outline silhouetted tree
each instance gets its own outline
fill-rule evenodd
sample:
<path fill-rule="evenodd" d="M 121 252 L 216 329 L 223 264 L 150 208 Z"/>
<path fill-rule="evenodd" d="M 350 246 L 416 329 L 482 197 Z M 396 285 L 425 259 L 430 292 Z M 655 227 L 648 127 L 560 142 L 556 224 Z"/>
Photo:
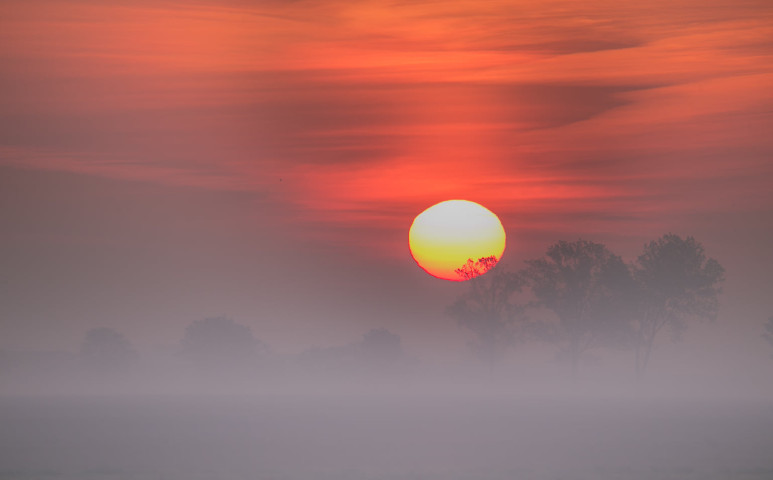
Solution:
<path fill-rule="evenodd" d="M 715 319 L 718 308 L 718 296 L 721 291 L 720 285 L 724 278 L 724 269 L 715 259 L 706 257 L 703 246 L 692 237 L 683 238 L 673 234 L 668 234 L 645 245 L 644 251 L 638 258 L 634 266 L 634 274 L 639 290 L 639 306 L 635 321 L 636 363 L 636 376 L 642 376 L 650 360 L 655 338 L 664 327 L 669 327 L 673 335 L 678 338 L 686 328 L 688 317 Z"/>
<path fill-rule="evenodd" d="M 90 329 L 86 334 L 80 350 L 80 359 L 83 366 L 92 371 L 107 373 L 125 372 L 137 361 L 138 355 L 128 340 L 120 333 L 110 328 L 103 328 Z"/>
<path fill-rule="evenodd" d="M 188 359 L 197 366 L 202 368 L 215 367 L 238 367 L 254 359 L 266 347 L 254 337 L 250 327 L 236 323 L 232 319 L 224 317 L 215 317 L 194 321 L 186 328 L 182 343 L 182 356 Z"/>
<path fill-rule="evenodd" d="M 769 344 L 773 347 L 773 316 L 771 316 L 764 325 L 765 331 L 766 332 L 762 335 Z"/>
<path fill-rule="evenodd" d="M 471 258 L 467 260 L 466 264 L 454 271 L 462 280 L 470 280 L 482 275 L 495 267 L 498 262 L 497 258 L 493 255 L 488 257 L 480 258 L 476 261 Z"/>
<path fill-rule="evenodd" d="M 624 345 L 629 335 L 629 325 L 630 311 L 625 310 L 633 290 L 633 282 L 628 268 L 619 256 L 614 255 L 602 244 L 581 240 L 571 242 L 561 241 L 549 247 L 545 257 L 527 262 L 527 268 L 522 272 L 536 297 L 536 304 L 547 308 L 555 313 L 559 322 L 548 340 L 567 343 L 566 352 L 571 362 L 573 374 L 576 374 L 581 356 L 589 350 L 601 346 Z"/>
<path fill-rule="evenodd" d="M 511 295 L 522 289 L 523 281 L 517 274 L 507 271 L 501 267 L 494 268 L 497 263 L 495 257 L 480 258 L 476 263 L 471 258 L 465 266 L 457 270 L 458 274 L 468 282 L 469 288 L 467 292 L 458 297 L 456 301 L 446 309 L 446 313 L 457 321 L 460 325 L 470 329 L 477 338 L 469 344 L 476 355 L 487 363 L 490 369 L 513 344 L 519 334 L 514 327 L 517 320 L 524 320 L 520 315 L 524 309 L 511 302 Z"/>

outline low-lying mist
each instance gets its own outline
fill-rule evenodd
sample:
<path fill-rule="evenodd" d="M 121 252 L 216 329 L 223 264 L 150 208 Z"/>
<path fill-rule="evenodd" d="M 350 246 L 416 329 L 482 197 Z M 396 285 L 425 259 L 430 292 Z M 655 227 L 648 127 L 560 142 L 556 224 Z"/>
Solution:
<path fill-rule="evenodd" d="M 610 352 L 607 356 L 585 356 L 574 374 L 570 361 L 547 348 L 520 348 L 525 355 L 492 364 L 470 354 L 466 361 L 443 363 L 424 361 L 404 348 L 400 337 L 382 328 L 366 332 L 358 342 L 334 347 L 309 349 L 296 355 L 276 354 L 259 341 L 249 341 L 248 332 L 231 320 L 220 318 L 191 323 L 184 341 L 174 349 L 137 353 L 119 333 L 104 328 L 88 332 L 80 352 L 5 352 L 0 403 L 0 479 L 184 480 L 310 479 L 485 479 L 532 480 L 565 479 L 730 479 L 763 480 L 773 476 L 773 401 L 759 392 L 739 390 L 731 377 L 686 375 L 657 369 L 636 377 L 629 351 Z M 195 345 L 196 331 L 219 332 L 207 346 Z M 241 333 L 227 342 L 226 330 Z"/>
<path fill-rule="evenodd" d="M 458 355 L 440 359 L 388 328 L 367 328 L 356 341 L 280 353 L 254 334 L 252 328 L 226 316 L 194 320 L 180 333 L 180 341 L 166 347 L 135 345 L 118 330 L 102 327 L 86 331 L 79 346 L 69 351 L 0 351 L 0 479 L 124 480 L 371 479 L 633 480 L 722 479 L 759 480 L 773 478 L 773 361 L 763 354 L 749 370 L 726 369 L 722 350 L 700 340 L 683 342 L 686 331 L 694 335 L 716 315 L 724 271 L 693 239 L 667 235 L 647 246 L 635 264 L 626 264 L 600 244 L 589 242 L 559 242 L 519 272 L 497 265 L 489 272 L 472 272 L 465 291 L 445 308 L 449 323 L 467 334 L 468 344 Z M 754 338 L 762 345 L 773 332 L 771 319 Z"/>

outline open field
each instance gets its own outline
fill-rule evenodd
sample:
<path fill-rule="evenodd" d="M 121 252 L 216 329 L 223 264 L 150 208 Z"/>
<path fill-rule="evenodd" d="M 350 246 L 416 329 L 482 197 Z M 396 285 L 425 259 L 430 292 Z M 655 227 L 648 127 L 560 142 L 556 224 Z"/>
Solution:
<path fill-rule="evenodd" d="M 132 398 L 8 398 L 0 400 L 0 479 L 91 480 L 307 480 L 460 480 L 464 479 L 521 480 L 690 480 L 707 479 L 760 480 L 773 478 L 773 404 L 667 401 L 491 399 L 477 398 L 333 396 L 287 397 L 249 398 L 156 397 Z"/>

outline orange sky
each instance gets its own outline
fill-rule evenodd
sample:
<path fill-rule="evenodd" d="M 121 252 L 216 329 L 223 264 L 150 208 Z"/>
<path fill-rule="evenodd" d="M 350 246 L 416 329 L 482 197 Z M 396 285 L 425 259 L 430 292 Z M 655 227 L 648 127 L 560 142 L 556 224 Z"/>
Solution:
<path fill-rule="evenodd" d="M 773 106 L 773 9 L 765 2 L 585 2 L 440 2 L 394 3 L 379 1 L 251 2 L 71 2 L 4 2 L 0 19 L 3 128 L 0 159 L 4 164 L 216 188 L 262 191 L 289 205 L 298 217 L 344 225 L 376 223 L 402 229 L 406 216 L 445 198 L 469 198 L 490 206 L 505 216 L 527 210 L 549 224 L 553 212 L 596 214 L 598 227 L 609 231 L 603 216 L 622 213 L 631 224 L 668 226 L 662 216 L 703 209 L 748 208 L 771 201 L 771 194 L 754 187 L 770 177 L 770 113 Z M 727 189 L 678 195 L 686 187 L 727 180 Z M 547 226 L 573 232 L 573 225 Z"/>

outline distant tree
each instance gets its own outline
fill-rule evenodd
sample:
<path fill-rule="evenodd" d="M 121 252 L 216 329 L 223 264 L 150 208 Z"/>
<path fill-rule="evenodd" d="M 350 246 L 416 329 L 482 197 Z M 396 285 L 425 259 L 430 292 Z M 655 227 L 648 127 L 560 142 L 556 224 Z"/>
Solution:
<path fill-rule="evenodd" d="M 186 328 L 182 343 L 181 355 L 195 365 L 202 368 L 213 367 L 236 367 L 255 359 L 265 346 L 254 337 L 250 327 L 236 323 L 232 319 L 224 317 L 215 317 L 194 321 Z"/>
<path fill-rule="evenodd" d="M 399 336 L 383 328 L 371 330 L 364 334 L 361 340 L 346 345 L 323 348 L 314 348 L 304 351 L 299 358 L 300 364 L 309 370 L 340 374 L 349 374 L 357 372 L 382 373 L 401 371 L 411 366 L 411 359 L 406 356 Z"/>
<path fill-rule="evenodd" d="M 558 323 L 549 336 L 549 340 L 566 344 L 564 351 L 571 362 L 573 376 L 577 371 L 579 362 L 584 353 L 591 349 L 603 346 L 624 345 L 630 333 L 628 320 L 631 314 L 627 309 L 633 290 L 633 282 L 628 268 L 619 256 L 613 254 L 602 244 L 581 240 L 572 242 L 562 241 L 548 247 L 545 257 L 527 262 L 527 268 L 522 272 L 536 298 L 536 304 L 547 308 L 556 314 Z"/>
<path fill-rule="evenodd" d="M 456 271 L 469 285 L 467 292 L 459 296 L 453 304 L 446 309 L 446 313 L 453 318 L 462 326 L 472 331 L 476 338 L 469 344 L 476 355 L 488 364 L 491 370 L 494 365 L 514 343 L 518 335 L 514 325 L 523 318 L 521 314 L 523 309 L 511 301 L 512 294 L 522 289 L 523 281 L 517 274 L 509 272 L 500 266 L 495 268 L 497 262 L 495 257 L 487 257 L 474 261 L 470 258 L 465 266 Z"/>
<path fill-rule="evenodd" d="M 328 347 L 313 347 L 302 352 L 299 356 L 298 360 L 300 365 L 306 370 L 319 373 L 332 373 L 336 374 L 349 373 L 357 370 L 361 365 L 359 353 L 359 345 L 355 343 L 345 345 Z"/>
<path fill-rule="evenodd" d="M 773 316 L 771 316 L 764 325 L 765 331 L 766 332 L 762 335 L 769 344 L 773 347 Z"/>
<path fill-rule="evenodd" d="M 81 362 L 89 370 L 106 373 L 115 373 L 127 371 L 138 359 L 138 355 L 128 340 L 120 333 L 110 328 L 103 328 L 90 329 L 85 335 L 79 354 Z"/>
<path fill-rule="evenodd" d="M 706 256 L 702 245 L 692 237 L 683 238 L 673 234 L 668 234 L 645 245 L 644 251 L 638 258 L 634 265 L 634 275 L 639 291 L 639 303 L 635 323 L 635 340 L 636 350 L 635 365 L 637 377 L 643 375 L 650 359 L 655 338 L 667 326 L 676 339 L 686 330 L 688 318 L 715 319 L 718 309 L 718 296 L 721 291 L 720 285 L 724 279 L 724 269 L 717 261 Z"/>
<path fill-rule="evenodd" d="M 401 360 L 404 354 L 400 336 L 382 328 L 380 329 L 373 329 L 364 334 L 359 346 L 360 353 L 368 363 L 382 365 L 391 364 Z"/>

